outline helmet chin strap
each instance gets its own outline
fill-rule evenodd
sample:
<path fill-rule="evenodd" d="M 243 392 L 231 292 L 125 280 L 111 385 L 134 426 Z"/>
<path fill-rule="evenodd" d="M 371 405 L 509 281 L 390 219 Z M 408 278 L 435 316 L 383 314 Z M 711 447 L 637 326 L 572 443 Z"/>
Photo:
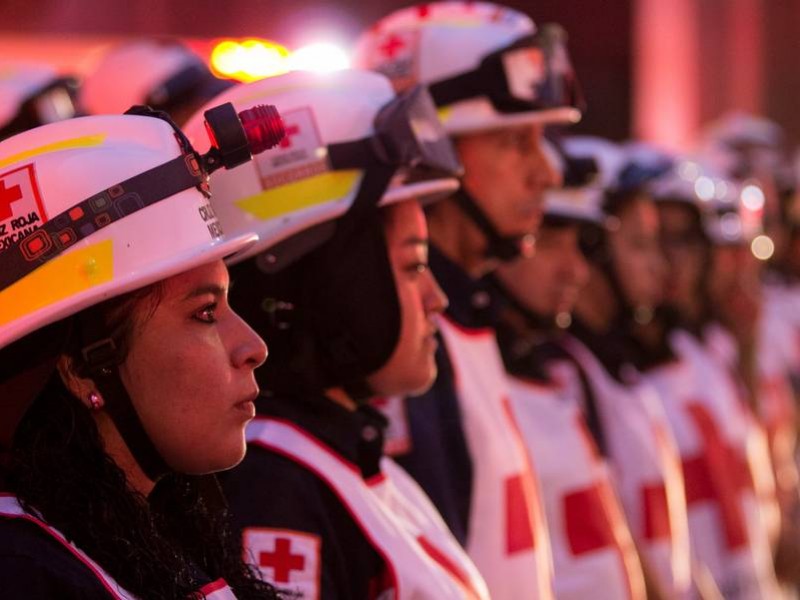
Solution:
<path fill-rule="evenodd" d="M 499 292 L 504 302 L 521 317 L 523 318 L 527 327 L 534 331 L 544 333 L 551 332 L 557 329 L 556 315 L 549 316 L 536 312 L 525 306 L 523 302 L 509 290 L 507 286 L 495 275 L 489 275 L 489 283 Z"/>
<path fill-rule="evenodd" d="M 473 196 L 468 193 L 463 185 L 452 197 L 461 210 L 479 229 L 487 240 L 487 246 L 484 257 L 498 259 L 504 262 L 508 262 L 529 253 L 529 249 L 533 247 L 534 239 L 532 234 L 513 236 L 506 236 L 501 234 L 485 213 L 478 205 Z"/>
<path fill-rule="evenodd" d="M 119 367 L 121 359 L 117 345 L 109 335 L 104 324 L 95 319 L 79 317 L 78 324 L 82 338 L 82 354 L 87 367 L 85 374 L 93 380 L 105 402 L 105 409 L 113 422 L 135 461 L 150 480 L 155 481 L 171 471 L 147 433 L 120 376 Z"/>
<path fill-rule="evenodd" d="M 621 281 L 609 252 L 607 235 L 604 235 L 598 246 L 586 255 L 589 262 L 599 268 L 607 279 L 613 297 L 617 304 L 616 314 L 612 318 L 612 324 L 646 324 L 654 317 L 654 308 L 642 305 L 638 306 L 634 305 L 626 298 Z"/>

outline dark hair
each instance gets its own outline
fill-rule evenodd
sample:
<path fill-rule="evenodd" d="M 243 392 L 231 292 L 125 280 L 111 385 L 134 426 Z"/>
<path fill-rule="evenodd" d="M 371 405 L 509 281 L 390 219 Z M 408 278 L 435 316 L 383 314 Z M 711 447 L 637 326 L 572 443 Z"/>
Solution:
<path fill-rule="evenodd" d="M 227 509 L 209 488 L 214 488 L 213 476 L 195 477 L 169 473 L 159 481 L 147 499 L 129 486 L 124 472 L 104 450 L 103 441 L 92 415 L 66 388 L 59 373 L 55 372 L 22 419 L 15 433 L 5 480 L 27 511 L 35 511 L 95 560 L 124 588 L 140 597 L 157 600 L 186 599 L 204 583 L 198 580 L 198 570 L 212 579 L 225 578 L 240 599 L 277 598 L 274 589 L 259 578 L 256 570 L 243 562 L 240 542 L 229 527 Z M 129 318 L 134 313 L 147 319 L 147 308 L 154 311 L 161 296 L 157 285 L 86 310 L 80 317 L 102 318 L 125 353 L 137 322 Z M 80 368 L 78 346 L 80 318 L 75 318 L 66 353 Z"/>
<path fill-rule="evenodd" d="M 230 304 L 258 334 L 270 341 L 270 359 L 255 373 L 263 394 L 281 397 L 320 397 L 328 387 L 342 387 L 358 402 L 374 395 L 365 378 L 387 362 L 397 344 L 400 332 L 400 305 L 383 227 L 393 218 L 393 211 L 364 210 L 361 214 L 350 213 L 336 222 L 336 229 L 324 243 L 282 270 L 269 274 L 260 266 L 258 256 L 231 268 Z"/>

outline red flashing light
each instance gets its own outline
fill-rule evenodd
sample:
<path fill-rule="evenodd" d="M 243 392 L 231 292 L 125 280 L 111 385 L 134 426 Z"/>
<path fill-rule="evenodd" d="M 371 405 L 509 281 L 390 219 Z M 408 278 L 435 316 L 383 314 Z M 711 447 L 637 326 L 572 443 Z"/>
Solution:
<path fill-rule="evenodd" d="M 284 138 L 286 133 L 283 121 L 276 107 L 272 105 L 258 105 L 238 113 L 252 154 L 258 154 L 279 144 Z"/>

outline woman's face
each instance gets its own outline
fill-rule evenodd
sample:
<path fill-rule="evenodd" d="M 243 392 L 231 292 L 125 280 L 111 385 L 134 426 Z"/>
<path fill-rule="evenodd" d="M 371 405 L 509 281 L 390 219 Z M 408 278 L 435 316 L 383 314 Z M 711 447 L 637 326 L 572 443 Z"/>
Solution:
<path fill-rule="evenodd" d="M 757 330 L 762 301 L 760 280 L 762 263 L 754 256 L 747 244 L 738 245 L 716 246 L 711 250 L 711 265 L 710 272 L 705 284 L 709 302 L 716 318 L 720 319 L 732 331 L 738 336 L 753 336 Z"/>
<path fill-rule="evenodd" d="M 665 292 L 665 302 L 679 309 L 696 304 L 707 261 L 707 247 L 694 208 L 676 203 L 663 203 L 658 206 L 661 230 L 661 242 L 667 265 Z"/>
<path fill-rule="evenodd" d="M 521 236 L 536 232 L 541 221 L 544 192 L 559 183 L 560 178 L 543 145 L 543 131 L 541 125 L 524 125 L 468 135 L 456 139 L 456 146 L 465 169 L 463 184 L 499 231 L 506 236 Z"/>
<path fill-rule="evenodd" d="M 630 305 L 637 307 L 653 307 L 661 302 L 663 295 L 665 265 L 659 242 L 659 222 L 657 209 L 652 202 L 644 198 L 637 198 L 624 208 L 618 218 L 618 228 L 608 235 L 610 253 L 622 291 Z"/>
<path fill-rule="evenodd" d="M 240 462 L 245 453 L 245 426 L 255 413 L 253 402 L 258 391 L 253 371 L 266 360 L 267 346 L 227 304 L 228 272 L 221 260 L 170 278 L 164 282 L 162 298 L 154 310 L 145 302 L 138 305 L 131 316 L 135 324 L 131 337 L 128 355 L 120 368 L 121 377 L 145 429 L 167 464 L 176 471 L 188 474 L 202 474 L 230 468 Z"/>
<path fill-rule="evenodd" d="M 386 241 L 401 310 L 401 329 L 398 343 L 386 364 L 368 377 L 368 383 L 378 396 L 420 393 L 428 389 L 435 379 L 437 372 L 435 360 L 436 341 L 434 316 L 446 309 L 447 299 L 428 267 L 428 236 L 425 216 L 418 202 L 413 200 L 386 207 L 385 229 Z"/>
<path fill-rule="evenodd" d="M 577 299 L 579 291 L 587 282 L 589 275 L 588 265 L 580 249 L 578 239 L 579 231 L 577 226 L 555 227 L 541 227 L 537 240 L 535 254 L 529 258 L 525 258 L 500 266 L 496 273 L 503 285 L 527 308 L 537 314 L 546 317 L 554 317 L 559 314 L 571 312 Z"/>

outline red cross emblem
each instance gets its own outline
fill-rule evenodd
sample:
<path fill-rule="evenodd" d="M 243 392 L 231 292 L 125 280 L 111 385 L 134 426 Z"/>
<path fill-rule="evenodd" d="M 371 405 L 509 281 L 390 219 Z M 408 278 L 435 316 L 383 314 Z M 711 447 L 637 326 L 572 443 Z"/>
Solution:
<path fill-rule="evenodd" d="M 614 551 L 618 556 L 624 572 L 627 587 L 631 598 L 641 597 L 642 593 L 633 590 L 642 586 L 636 574 L 640 569 L 636 552 L 630 537 L 623 538 L 620 532 L 627 530 L 622 509 L 613 490 L 607 480 L 598 479 L 593 485 L 565 495 L 563 499 L 567 540 L 573 555 L 580 556 L 597 550 L 608 549 Z M 580 416 L 575 423 L 584 445 L 586 454 L 590 461 L 597 466 L 601 461 L 600 454 L 584 419 Z"/>
<path fill-rule="evenodd" d="M 401 37 L 396 34 L 391 34 L 378 48 L 382 54 L 391 60 L 404 48 L 406 47 L 406 41 Z"/>
<path fill-rule="evenodd" d="M 567 540 L 572 554 L 577 557 L 601 550 L 610 550 L 618 556 L 623 571 L 626 584 L 631 598 L 641 597 L 641 593 L 634 592 L 641 584 L 635 574 L 639 571 L 638 558 L 632 543 L 624 544 L 618 533 L 625 528 L 624 519 L 613 492 L 607 481 L 597 481 L 591 486 L 565 495 L 563 500 L 564 504 L 564 516 Z"/>
<path fill-rule="evenodd" d="M 259 566 L 272 568 L 274 572 L 274 581 L 277 583 L 288 583 L 290 575 L 292 571 L 303 571 L 305 568 L 305 558 L 299 554 L 292 554 L 291 547 L 291 540 L 286 538 L 277 538 L 275 541 L 275 549 L 271 552 L 262 551 L 259 555 Z"/>
<path fill-rule="evenodd" d="M 564 496 L 565 521 L 568 539 L 572 553 L 577 556 L 605 548 L 618 548 L 619 544 L 616 538 L 608 509 L 607 498 L 600 483 L 596 482 L 593 486 L 569 493 Z"/>
<path fill-rule="evenodd" d="M 11 208 L 11 203 L 21 200 L 23 196 L 21 186 L 19 185 L 15 185 L 7 188 L 4 180 L 0 179 L 0 221 L 8 219 L 13 216 L 13 212 Z"/>
<path fill-rule="evenodd" d="M 699 455 L 685 459 L 683 463 L 687 503 L 690 506 L 699 502 L 713 501 L 717 504 L 724 531 L 726 544 L 729 549 L 735 549 L 748 543 L 747 529 L 740 500 L 741 491 L 753 488 L 753 484 L 745 458 L 735 449 L 728 446 L 709 411 L 698 403 L 692 403 L 687 406 L 688 413 L 705 445 Z"/>
<path fill-rule="evenodd" d="M 314 534 L 286 529 L 256 528 L 245 528 L 242 537 L 246 560 L 256 563 L 264 579 L 280 587 L 288 587 L 300 598 L 315 600 L 320 599 L 321 571 L 321 538 Z"/>
<path fill-rule="evenodd" d="M 672 477 L 680 477 L 679 457 L 672 449 L 673 447 L 668 440 L 668 435 L 663 425 L 657 425 L 652 428 L 662 466 L 665 470 L 664 480 L 648 485 L 644 485 L 641 490 L 645 531 L 645 539 L 652 541 L 671 539 L 672 535 L 671 512 L 668 499 L 667 486 Z"/>
<path fill-rule="evenodd" d="M 503 398 L 502 405 L 509 425 L 509 429 L 520 453 L 524 464 L 522 470 L 518 473 L 505 479 L 504 486 L 506 536 L 506 552 L 509 556 L 518 553 L 534 549 L 536 544 L 536 534 L 544 525 L 543 510 L 540 503 L 540 498 L 535 479 L 533 467 L 530 462 L 524 442 L 514 417 L 508 398 Z"/>
<path fill-rule="evenodd" d="M 288 148 L 292 146 L 292 137 L 298 135 L 300 131 L 299 125 L 293 124 L 285 127 L 285 135 L 281 141 L 279 147 L 284 149 Z"/>
<path fill-rule="evenodd" d="M 0 174 L 0 248 L 5 248 L 8 243 L 30 237 L 39 226 L 48 221 L 36 179 L 34 164 L 30 163 Z M 34 245 L 42 240 L 29 242 Z"/>

